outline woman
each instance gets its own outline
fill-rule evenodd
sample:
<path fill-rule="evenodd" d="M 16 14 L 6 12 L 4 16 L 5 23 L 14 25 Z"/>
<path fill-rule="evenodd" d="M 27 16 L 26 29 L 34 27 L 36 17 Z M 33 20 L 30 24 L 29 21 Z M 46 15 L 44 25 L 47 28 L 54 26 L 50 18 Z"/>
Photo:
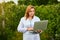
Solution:
<path fill-rule="evenodd" d="M 33 30 L 34 26 L 34 22 L 39 21 L 41 20 L 36 16 L 35 15 L 35 10 L 33 6 L 31 5 L 29 5 L 26 10 L 25 15 L 25 16 L 21 18 L 20 22 L 17 29 L 19 32 L 23 32 L 23 40 L 40 40 L 39 32 L 41 32 L 41 30 L 37 30 L 37 32 L 33 31 L 34 29 Z"/>

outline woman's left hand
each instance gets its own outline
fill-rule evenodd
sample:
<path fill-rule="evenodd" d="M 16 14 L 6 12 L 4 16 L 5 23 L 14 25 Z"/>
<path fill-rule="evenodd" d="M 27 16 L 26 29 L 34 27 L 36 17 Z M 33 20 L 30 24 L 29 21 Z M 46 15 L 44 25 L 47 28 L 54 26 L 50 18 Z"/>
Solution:
<path fill-rule="evenodd" d="M 41 33 L 43 31 L 41 30 L 37 30 L 38 33 Z"/>

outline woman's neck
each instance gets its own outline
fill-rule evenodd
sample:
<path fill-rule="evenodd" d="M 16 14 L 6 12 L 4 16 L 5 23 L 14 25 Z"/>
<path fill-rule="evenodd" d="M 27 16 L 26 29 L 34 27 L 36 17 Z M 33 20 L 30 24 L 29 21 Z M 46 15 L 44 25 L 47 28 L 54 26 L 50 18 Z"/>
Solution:
<path fill-rule="evenodd" d="M 32 20 L 32 17 L 28 17 L 29 20 Z"/>

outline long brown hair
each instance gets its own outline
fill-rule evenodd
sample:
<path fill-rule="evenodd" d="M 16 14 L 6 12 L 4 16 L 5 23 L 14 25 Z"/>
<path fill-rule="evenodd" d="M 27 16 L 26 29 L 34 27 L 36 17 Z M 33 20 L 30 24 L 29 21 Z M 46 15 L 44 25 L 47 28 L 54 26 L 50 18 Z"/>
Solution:
<path fill-rule="evenodd" d="M 29 16 L 30 9 L 34 8 L 34 6 L 30 5 L 29 6 L 28 5 L 25 13 L 25 16 L 23 17 L 26 17 L 26 21 Z M 32 17 L 33 19 L 34 14 Z"/>

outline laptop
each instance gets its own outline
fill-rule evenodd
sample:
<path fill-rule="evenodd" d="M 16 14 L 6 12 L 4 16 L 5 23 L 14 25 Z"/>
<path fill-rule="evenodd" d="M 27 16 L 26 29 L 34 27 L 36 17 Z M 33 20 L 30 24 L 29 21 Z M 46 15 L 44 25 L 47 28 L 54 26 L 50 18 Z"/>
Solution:
<path fill-rule="evenodd" d="M 40 21 L 34 22 L 34 31 L 39 30 L 43 30 L 43 31 L 47 29 L 48 21 L 49 20 L 44 20 Z"/>

